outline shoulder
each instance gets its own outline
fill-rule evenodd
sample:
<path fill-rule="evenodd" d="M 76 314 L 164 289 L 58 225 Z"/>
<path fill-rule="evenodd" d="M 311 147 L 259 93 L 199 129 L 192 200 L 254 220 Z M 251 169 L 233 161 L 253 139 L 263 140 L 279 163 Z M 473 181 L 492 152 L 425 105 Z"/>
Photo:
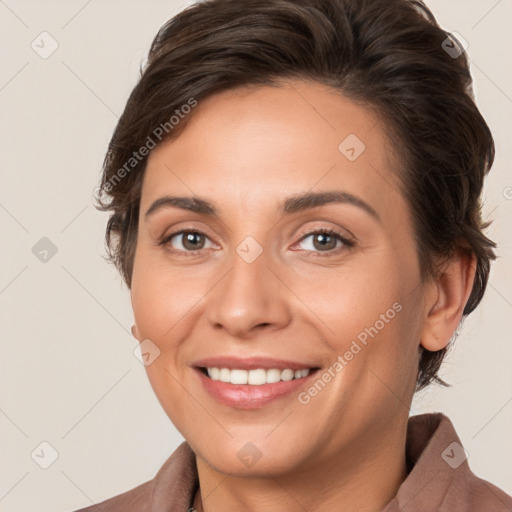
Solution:
<path fill-rule="evenodd" d="M 405 509 L 406 504 L 413 505 L 422 510 L 450 511 L 459 510 L 469 512 L 512 512 L 512 497 L 495 485 L 477 476 L 470 467 L 466 452 L 451 420 L 443 413 L 427 413 L 409 418 L 407 441 L 407 455 L 414 465 L 398 493 L 398 504 Z"/>
<path fill-rule="evenodd" d="M 198 479 L 195 456 L 191 448 L 186 442 L 182 442 L 169 457 L 158 471 L 153 479 L 148 481 L 118 495 L 88 507 L 79 509 L 72 512 L 149 512 L 153 510 L 167 510 L 172 506 L 174 510 L 187 510 L 193 498 L 195 490 L 198 485 Z"/>
<path fill-rule="evenodd" d="M 91 506 L 74 511 L 77 512 L 129 512 L 133 511 L 140 512 L 144 512 L 149 509 L 153 485 L 153 480 L 151 480 L 123 493 Z"/>
<path fill-rule="evenodd" d="M 471 511 L 478 512 L 486 512 L 491 510 L 495 512 L 510 512 L 512 509 L 512 497 L 495 485 L 474 475 L 466 489 L 467 490 L 468 502 Z"/>

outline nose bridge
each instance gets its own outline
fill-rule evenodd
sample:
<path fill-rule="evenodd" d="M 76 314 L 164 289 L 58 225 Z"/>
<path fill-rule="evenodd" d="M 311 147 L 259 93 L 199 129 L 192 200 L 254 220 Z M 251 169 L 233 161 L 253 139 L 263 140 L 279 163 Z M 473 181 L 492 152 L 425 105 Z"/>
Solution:
<path fill-rule="evenodd" d="M 211 324 L 218 327 L 220 324 L 234 336 L 243 337 L 256 326 L 264 324 L 273 324 L 277 326 L 281 326 L 288 321 L 287 309 L 284 303 L 286 299 L 282 292 L 283 286 L 267 266 L 272 266 L 270 251 L 266 251 L 253 237 L 246 237 L 233 251 L 229 260 L 229 268 L 224 276 L 215 288 L 215 293 L 211 294 L 208 309 L 208 318 Z"/>

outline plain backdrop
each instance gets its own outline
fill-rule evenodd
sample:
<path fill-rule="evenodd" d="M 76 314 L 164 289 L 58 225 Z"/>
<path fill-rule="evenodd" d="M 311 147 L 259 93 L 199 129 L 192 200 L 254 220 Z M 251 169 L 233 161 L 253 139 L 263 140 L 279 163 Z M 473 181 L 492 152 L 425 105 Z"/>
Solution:
<path fill-rule="evenodd" d="M 106 147 L 158 28 L 190 2 L 160 1 L 67 0 L 47 2 L 0 0 L 0 103 L 1 177 L 0 200 L 1 246 L 0 293 L 1 322 L 0 395 L 0 511 L 5 512 L 68 512 L 103 500 L 150 480 L 182 439 L 160 406 L 150 386 L 144 368 L 132 351 L 139 345 L 130 333 L 132 321 L 129 293 L 113 267 L 104 260 L 104 232 L 108 215 L 95 210 L 92 201 Z M 440 375 L 454 386 L 449 389 L 432 387 L 415 399 L 411 413 L 442 411 L 451 418 L 468 454 L 470 466 L 476 474 L 512 494 L 512 261 L 510 221 L 512 212 L 512 133 L 511 0 L 427 0 L 443 29 L 458 33 L 467 41 L 478 104 L 495 137 L 497 157 L 485 187 L 484 217 L 495 220 L 487 234 L 499 244 L 499 259 L 494 263 L 486 296 L 477 310 L 467 319 Z"/>

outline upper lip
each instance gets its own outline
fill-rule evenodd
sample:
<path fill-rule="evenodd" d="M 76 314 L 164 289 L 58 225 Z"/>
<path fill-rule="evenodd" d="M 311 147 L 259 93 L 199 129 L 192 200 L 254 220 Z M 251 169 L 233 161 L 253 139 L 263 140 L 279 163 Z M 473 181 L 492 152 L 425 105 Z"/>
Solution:
<path fill-rule="evenodd" d="M 288 360 L 257 356 L 248 358 L 243 358 L 232 356 L 215 356 L 195 361 L 192 366 L 205 368 L 210 367 L 251 370 L 256 369 L 290 369 L 295 370 L 317 368 L 315 365 Z"/>

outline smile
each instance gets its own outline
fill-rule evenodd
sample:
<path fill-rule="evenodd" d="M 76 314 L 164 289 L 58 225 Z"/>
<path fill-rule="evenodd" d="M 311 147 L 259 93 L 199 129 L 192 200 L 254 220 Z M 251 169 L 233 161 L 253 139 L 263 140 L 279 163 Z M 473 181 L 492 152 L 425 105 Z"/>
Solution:
<path fill-rule="evenodd" d="M 241 369 L 234 369 L 214 367 L 209 367 L 201 369 L 211 380 L 238 385 L 243 385 L 245 384 L 259 386 L 266 384 L 276 383 L 282 381 L 290 381 L 296 379 L 300 379 L 308 376 L 313 369 L 302 369 L 294 370 L 290 368 L 281 370 L 277 368 L 265 369 L 262 368 L 249 370 Z"/>
<path fill-rule="evenodd" d="M 218 403 L 232 408 L 249 410 L 263 408 L 273 402 L 293 397 L 308 385 L 309 380 L 313 378 L 320 368 L 316 367 L 295 369 L 291 368 L 254 368 L 250 369 L 230 368 L 215 366 L 196 367 L 195 372 L 203 389 Z"/>

